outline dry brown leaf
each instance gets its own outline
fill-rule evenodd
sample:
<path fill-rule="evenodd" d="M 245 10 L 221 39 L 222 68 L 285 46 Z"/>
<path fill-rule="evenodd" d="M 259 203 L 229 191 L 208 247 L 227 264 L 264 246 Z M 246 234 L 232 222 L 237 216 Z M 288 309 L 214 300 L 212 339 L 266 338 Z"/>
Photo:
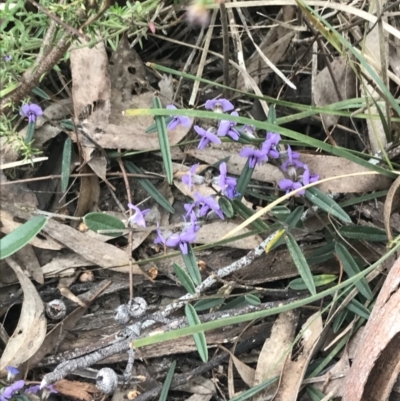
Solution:
<path fill-rule="evenodd" d="M 341 94 L 342 99 L 339 98 L 336 90 L 328 67 L 326 67 L 319 72 L 316 78 L 312 93 L 314 100 L 316 106 L 320 107 L 332 104 L 337 102 L 340 100 L 345 100 L 354 97 L 356 93 L 356 79 L 355 74 L 346 58 L 341 56 L 334 59 L 330 66 L 340 94 Z M 338 122 L 339 116 L 322 114 L 321 117 L 326 129 L 333 126 Z"/>
<path fill-rule="evenodd" d="M 241 223 L 233 221 L 226 221 L 216 220 L 218 221 L 209 222 L 201 227 L 197 234 L 196 239 L 196 243 L 203 244 L 208 244 L 216 241 L 220 239 L 221 233 L 228 232 L 236 227 Z M 254 235 L 245 238 L 230 242 L 226 244 L 222 245 L 223 246 L 231 247 L 241 249 L 253 249 L 259 245 L 262 241 L 262 238 L 258 235 Z M 252 230 L 247 228 L 243 230 L 244 233 Z"/>
<path fill-rule="evenodd" d="M 18 324 L 8 342 L 0 360 L 0 378 L 6 374 L 6 366 L 12 366 L 17 367 L 29 359 L 41 346 L 46 335 L 46 330 L 47 322 L 44 313 L 44 306 L 42 301 L 34 286 L 18 264 L 12 257 L 6 259 L 8 264 L 13 270 L 17 276 L 24 295 L 23 302 Z"/>
<path fill-rule="evenodd" d="M 334 156 L 301 153 L 301 161 L 309 165 L 310 169 L 313 173 L 318 173 L 321 179 L 346 174 L 362 172 L 369 172 L 370 170 L 346 159 Z M 335 180 L 323 183 L 317 187 L 324 192 L 339 192 L 350 193 L 365 192 L 377 190 L 386 189 L 390 187 L 392 180 L 382 175 L 368 175 L 364 176 L 349 177 L 345 179 Z M 230 174 L 240 175 L 247 159 L 222 149 L 215 149 L 209 148 L 206 153 L 197 149 L 186 152 L 190 155 L 211 165 L 225 158 L 230 158 L 227 162 L 227 169 Z M 257 166 L 252 176 L 253 179 L 265 182 L 275 183 L 284 177 L 277 167 L 268 163 L 261 166 Z"/>
<path fill-rule="evenodd" d="M 364 329 L 362 339 L 359 345 L 349 373 L 346 377 L 343 394 L 343 401 L 366 401 L 387 400 L 400 371 L 400 298 L 400 257 L 390 270 L 378 297 L 370 317 Z"/>
<path fill-rule="evenodd" d="M 254 385 L 255 370 L 247 365 L 241 361 L 229 350 L 222 346 L 219 346 L 223 349 L 230 354 L 231 359 L 237 370 L 239 374 L 242 379 L 249 387 L 253 387 Z"/>
<path fill-rule="evenodd" d="M 300 387 L 307 369 L 309 363 L 313 355 L 314 348 L 318 345 L 318 341 L 323 328 L 323 324 L 320 312 L 317 312 L 307 319 L 302 328 L 304 331 L 301 345 L 301 349 L 296 352 L 297 354 L 292 356 L 296 359 L 292 359 L 289 355 L 284 366 L 278 391 L 273 401 L 296 401 L 299 393 Z"/>
<path fill-rule="evenodd" d="M 91 291 L 92 295 L 91 298 L 86 301 L 86 305 L 77 308 L 60 322 L 46 335 L 42 346 L 35 353 L 30 355 L 30 358 L 25 365 L 30 368 L 35 367 L 47 354 L 52 352 L 60 343 L 67 334 L 71 330 L 75 327 L 77 323 L 84 314 L 90 305 L 97 297 L 100 294 L 112 283 L 108 280 L 104 280 L 97 284 Z"/>
<path fill-rule="evenodd" d="M 35 253 L 31 245 L 27 244 L 22 248 L 14 254 L 14 257 L 22 263 L 23 267 L 28 271 L 30 275 L 34 280 L 40 284 L 44 284 L 44 277 L 42 269 Z"/>
<path fill-rule="evenodd" d="M 130 271 L 128 253 L 115 246 L 92 239 L 89 240 L 85 234 L 66 225 L 62 224 L 57 221 L 50 219 L 45 226 L 42 231 L 49 235 L 93 264 L 105 268 L 113 268 L 113 270 L 126 273 Z M 0 206 L 2 210 L 4 209 L 18 217 L 23 219 L 28 220 L 34 216 L 33 212 L 28 212 L 20 209 L 9 203 L 2 203 Z M 143 275 L 143 273 L 133 259 L 133 264 L 132 269 L 134 274 Z"/>
<path fill-rule="evenodd" d="M 274 377 L 280 375 L 285 361 L 284 355 L 288 352 L 293 341 L 296 331 L 299 315 L 299 310 L 292 310 L 279 315 L 273 326 L 270 337 L 265 341 L 259 356 L 254 381 L 254 387 L 264 381 Z M 274 383 L 266 389 L 265 392 L 260 392 L 257 397 L 254 398 L 254 401 L 267 398 L 275 393 L 278 387 L 278 383 Z"/>

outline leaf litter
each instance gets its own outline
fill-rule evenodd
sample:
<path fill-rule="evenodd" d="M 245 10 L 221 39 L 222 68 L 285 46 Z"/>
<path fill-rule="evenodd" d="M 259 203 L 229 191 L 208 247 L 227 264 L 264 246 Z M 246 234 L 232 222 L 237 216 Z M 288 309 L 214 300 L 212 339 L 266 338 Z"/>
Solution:
<path fill-rule="evenodd" d="M 52 98 L 31 93 L 31 103 L 40 102 L 43 107 L 43 116 L 37 116 L 32 145 L 50 159 L 41 166 L 20 166 L 16 172 L 6 169 L 0 183 L 2 185 L 1 235 L 8 235 L 37 215 L 39 209 L 49 217 L 41 233 L 11 257 L 0 262 L 0 375 L 5 375 L 7 366 L 19 367 L 35 381 L 56 376 L 55 389 L 66 397 L 85 400 L 100 396 L 91 364 L 115 368 L 129 389 L 120 386 L 114 397 L 136 397 L 140 401 L 159 395 L 170 361 L 181 361 L 170 391 L 186 400 L 183 391 L 191 394 L 190 400 L 235 397 L 271 381 L 270 385 L 247 399 L 310 400 L 341 397 L 343 400 L 385 399 L 395 395 L 398 362 L 392 335 L 381 329 L 396 315 L 395 288 L 388 289 L 390 274 L 396 271 L 396 262 L 387 278 L 375 275 L 368 284 L 378 300 L 372 304 L 354 290 L 349 295 L 334 285 L 362 274 L 400 245 L 393 239 L 398 232 L 397 180 L 393 184 L 390 171 L 397 166 L 396 106 L 388 113 L 392 94 L 383 85 L 389 86 L 389 79 L 395 80 L 389 68 L 396 56 L 392 45 L 389 52 L 385 44 L 384 29 L 400 35 L 396 28 L 379 22 L 366 34 L 366 47 L 358 47 L 364 24 L 350 26 L 350 12 L 324 16 L 334 25 L 349 25 L 350 40 L 359 48 L 361 69 L 354 68 L 354 59 L 345 41 L 302 4 L 278 6 L 272 18 L 265 5 L 232 10 L 228 4 L 213 12 L 223 28 L 222 35 L 208 26 L 208 9 L 200 1 L 188 6 L 188 16 L 202 22 L 206 34 L 194 47 L 201 29 L 176 18 L 180 11 L 163 3 L 149 11 L 145 18 L 152 18 L 135 29 L 130 26 L 119 31 L 115 42 L 104 39 L 101 22 L 106 9 L 97 10 L 96 44 L 81 38 L 71 41 L 68 63 L 49 73 Z M 201 322 L 218 322 L 219 318 L 265 310 L 264 319 L 254 320 L 252 326 L 230 324 L 223 329 L 204 332 L 208 349 L 216 351 L 204 366 L 198 360 L 198 350 L 191 336 L 138 349 L 133 366 L 129 330 L 135 332 L 138 324 L 129 316 L 126 325 L 114 320 L 117 310 L 135 296 L 143 296 L 150 305 L 150 322 L 143 336 L 178 329 L 187 324 L 178 311 L 188 301 L 196 308 Z M 316 187 L 331 198 L 336 211 L 342 206 L 352 221 L 350 225 L 336 218 L 342 214 L 319 210 L 309 202 L 314 198 L 298 196 L 292 197 L 241 231 L 236 239 L 216 245 L 215 243 L 269 203 L 278 199 L 284 190 L 345 174 L 368 173 L 372 169 L 348 159 L 343 147 L 387 170 L 379 175 L 350 176 L 345 179 L 322 182 Z M 295 141 L 283 137 L 279 145 L 269 144 L 265 154 L 251 152 L 255 168 L 238 153 L 245 147 L 263 153 L 260 141 L 267 132 L 255 133 L 260 140 L 253 140 L 251 128 L 216 115 L 214 119 L 203 118 L 203 104 L 208 110 L 233 106 L 228 112 L 283 126 L 298 133 Z M 158 95 L 163 107 L 174 104 L 176 113 L 157 118 L 166 127 L 174 176 L 173 185 L 167 185 L 158 134 L 151 129 L 155 121 L 151 109 L 154 97 Z M 0 153 L 1 165 L 19 160 L 30 148 L 22 145 L 30 127 L 20 120 L 13 136 L 3 139 Z M 125 223 L 127 228 L 112 237 L 88 230 L 80 220 L 89 212 L 103 212 Z M 328 274 L 336 280 L 316 289 L 316 297 L 309 296 L 307 290 L 291 290 L 291 280 Z M 197 270 L 202 282 L 194 294 L 187 294 L 171 265 L 176 262 L 193 282 Z M 60 323 L 44 317 L 45 306 L 53 299 L 63 299 L 67 315 Z M 304 146 L 302 135 L 329 142 L 342 157 Z M 335 243 L 348 249 L 358 269 L 344 269 L 335 252 Z M 389 241 L 378 244 L 368 237 L 374 228 L 385 228 Z M 345 347 L 364 329 L 359 351 L 350 356 Z M 196 92 L 196 117 L 180 115 Z M 296 253 L 289 253 L 284 240 L 286 232 L 297 243 Z M 348 11 L 371 21 L 376 17 L 367 12 L 346 6 Z M 291 303 L 309 297 L 309 306 L 290 310 Z M 259 101 L 251 93 L 236 95 L 235 90 L 246 90 L 250 85 L 256 94 L 267 96 Z M 63 144 L 69 137 L 74 144 L 70 155 L 63 155 Z M 201 71 L 204 81 L 194 90 L 192 76 Z M 126 110 L 148 109 L 147 115 L 126 116 Z M 61 191 L 60 176 L 69 177 L 67 191 Z M 357 238 L 345 235 L 352 227 L 357 227 Z M 322 290 L 330 293 L 318 302 L 318 293 Z M 112 9 L 116 24 L 118 13 L 129 9 Z M 222 82 L 231 86 L 230 92 L 217 86 Z M 129 163 L 135 164 L 142 174 L 132 172 Z M 60 80 L 62 97 L 53 85 Z M 233 192 L 238 181 L 244 193 Z M 148 358 L 148 367 L 140 362 L 140 356 Z M 51 178 L 35 185 L 32 179 Z M 189 187 L 185 179 L 199 180 Z M 67 84 L 60 72 L 72 78 Z M 141 380 L 134 379 L 135 373 L 143 373 Z M 63 168 L 61 160 L 72 160 Z M 294 18 L 302 16 L 305 26 Z M 219 98 L 228 94 L 227 104 Z M 393 258 L 385 265 L 389 272 Z M 289 304 L 287 311 L 276 309 Z M 244 31 L 238 35 L 236 24 Z"/>

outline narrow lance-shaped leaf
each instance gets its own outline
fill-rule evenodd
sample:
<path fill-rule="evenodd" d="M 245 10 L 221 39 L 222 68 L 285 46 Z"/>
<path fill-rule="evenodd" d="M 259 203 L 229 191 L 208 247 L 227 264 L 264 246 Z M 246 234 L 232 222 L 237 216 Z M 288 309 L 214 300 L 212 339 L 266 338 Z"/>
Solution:
<path fill-rule="evenodd" d="M 337 279 L 337 275 L 324 274 L 322 275 L 317 275 L 312 277 L 314 282 L 315 287 L 318 287 L 323 286 L 329 284 Z M 298 278 L 293 280 L 289 283 L 289 288 L 293 290 L 304 290 L 308 288 L 303 279 L 302 278 Z"/>
<path fill-rule="evenodd" d="M 240 200 L 244 195 L 246 191 L 248 185 L 251 179 L 254 169 L 249 166 L 249 158 L 246 162 L 245 166 L 244 166 L 240 176 L 237 181 L 236 190 L 236 191 L 239 195 L 238 200 Z"/>
<path fill-rule="evenodd" d="M 62 162 L 61 179 L 61 188 L 62 192 L 65 192 L 68 186 L 68 184 L 70 176 L 71 166 L 72 146 L 72 142 L 70 138 L 68 137 L 64 143 L 63 152 Z"/>
<path fill-rule="evenodd" d="M 31 241 L 41 230 L 45 225 L 48 219 L 44 216 L 35 216 L 19 227 L 1 239 L 0 240 L 0 260 L 9 257 Z"/>
<path fill-rule="evenodd" d="M 208 350 L 205 336 L 204 332 L 200 332 L 192 335 L 193 337 L 198 351 L 202 361 L 206 363 L 208 359 Z M 192 305 L 186 303 L 185 310 L 185 314 L 187 318 L 189 326 L 199 325 L 201 323 L 196 311 Z"/>
<path fill-rule="evenodd" d="M 114 232 L 109 232 L 103 234 L 113 237 L 122 235 L 125 228 L 124 223 L 119 219 L 111 215 L 104 213 L 97 212 L 93 212 L 85 215 L 83 219 L 84 223 L 91 231 L 97 232 L 100 230 L 117 230 Z"/>
<path fill-rule="evenodd" d="M 316 295 L 316 290 L 312 274 L 309 266 L 305 258 L 301 249 L 292 234 L 287 233 L 285 239 L 288 249 L 293 261 L 298 269 L 299 273 L 308 289 L 312 295 Z"/>
<path fill-rule="evenodd" d="M 386 232 L 376 227 L 364 226 L 358 226 L 352 225 L 354 226 L 342 226 L 339 230 L 339 232 L 343 237 L 352 239 L 370 241 L 383 242 L 387 242 L 388 240 Z"/>
<path fill-rule="evenodd" d="M 173 181 L 173 172 L 172 163 L 168 133 L 164 116 L 155 116 L 156 127 L 158 135 L 160 147 L 166 173 L 167 181 L 170 185 Z M 160 99 L 156 96 L 153 102 L 153 108 L 159 109 L 163 108 Z"/>
<path fill-rule="evenodd" d="M 175 274 L 176 274 L 179 281 L 183 286 L 187 292 L 191 294 L 195 294 L 195 286 L 192 280 L 186 271 L 183 270 L 178 264 L 174 263 L 173 262 L 173 267 Z"/>
<path fill-rule="evenodd" d="M 163 386 L 159 399 L 159 401 L 166 401 L 173 377 L 175 370 L 176 365 L 176 361 L 173 361 L 170 367 L 164 383 Z"/>
<path fill-rule="evenodd" d="M 182 257 L 183 259 L 189 274 L 195 285 L 200 285 L 201 283 L 201 276 L 198 265 L 197 261 L 194 254 L 191 246 L 190 243 L 187 243 L 187 254 L 182 253 Z"/>
<path fill-rule="evenodd" d="M 352 256 L 345 246 L 337 242 L 335 249 L 337 255 L 342 264 L 344 270 L 350 278 L 357 274 L 360 273 L 360 269 Z M 362 278 L 354 284 L 363 296 L 369 300 L 373 298 L 372 292 L 370 288 L 366 279 Z"/>
<path fill-rule="evenodd" d="M 321 191 L 314 187 L 306 189 L 305 197 L 311 202 L 322 210 L 346 223 L 350 223 L 351 219 L 345 211 L 331 198 L 326 195 Z"/>
<path fill-rule="evenodd" d="M 171 213 L 175 213 L 175 211 L 168 201 L 158 190 L 152 183 L 150 180 L 143 178 L 137 178 L 138 182 L 149 194 L 156 202 L 166 210 Z M 127 169 L 130 173 L 143 174 L 140 168 L 139 168 L 133 163 L 129 161 L 125 161 L 124 163 Z"/>

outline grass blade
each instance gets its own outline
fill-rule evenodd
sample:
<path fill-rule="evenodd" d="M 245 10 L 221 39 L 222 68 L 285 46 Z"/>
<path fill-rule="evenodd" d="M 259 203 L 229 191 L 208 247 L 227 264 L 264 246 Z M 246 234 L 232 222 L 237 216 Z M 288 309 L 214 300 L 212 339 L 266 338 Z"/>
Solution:
<path fill-rule="evenodd" d="M 165 380 L 159 399 L 159 401 L 166 401 L 171 384 L 172 380 L 175 370 L 176 365 L 176 361 L 173 361 L 170 367 Z"/>
<path fill-rule="evenodd" d="M 72 144 L 72 140 L 68 137 L 65 142 L 64 144 L 63 151 L 62 163 L 61 178 L 61 189 L 64 193 L 67 189 L 69 181 L 71 168 Z"/>

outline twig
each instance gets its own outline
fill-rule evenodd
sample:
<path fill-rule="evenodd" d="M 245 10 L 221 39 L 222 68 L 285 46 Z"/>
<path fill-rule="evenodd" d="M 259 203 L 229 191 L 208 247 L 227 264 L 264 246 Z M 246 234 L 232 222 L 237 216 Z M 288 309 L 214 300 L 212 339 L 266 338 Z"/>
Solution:
<path fill-rule="evenodd" d="M 28 0 L 28 1 L 49 17 L 52 20 L 63 27 L 64 29 L 72 35 L 76 35 L 86 40 L 86 41 L 90 41 L 90 38 L 86 35 L 74 28 L 67 24 L 58 17 L 49 11 L 34 0 Z"/>

